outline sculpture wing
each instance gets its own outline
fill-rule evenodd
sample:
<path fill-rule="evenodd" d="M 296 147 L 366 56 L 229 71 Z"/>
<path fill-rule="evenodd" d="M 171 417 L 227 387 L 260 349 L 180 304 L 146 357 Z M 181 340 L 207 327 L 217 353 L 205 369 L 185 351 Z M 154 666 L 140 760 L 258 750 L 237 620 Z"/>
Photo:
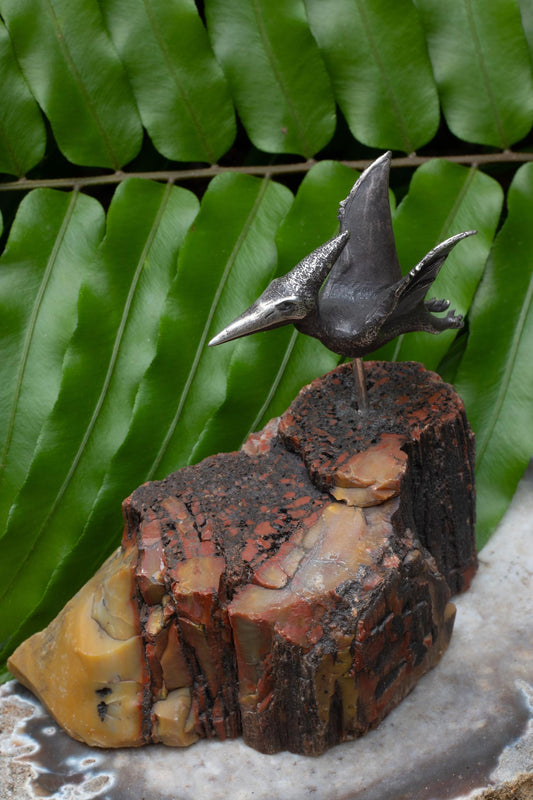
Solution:
<path fill-rule="evenodd" d="M 395 295 L 398 299 L 398 309 L 403 314 L 407 313 L 422 301 L 452 249 L 459 241 L 476 233 L 476 231 L 467 231 L 455 235 L 436 246 L 399 282 L 395 289 Z"/>
<path fill-rule="evenodd" d="M 341 202 L 338 214 L 341 232 L 350 231 L 350 239 L 336 262 L 322 291 L 323 298 L 350 295 L 356 299 L 358 286 L 372 287 L 376 289 L 394 284 L 402 277 L 395 245 L 389 199 L 388 184 L 391 156 L 388 151 L 364 171 L 355 184 L 347 198 Z"/>

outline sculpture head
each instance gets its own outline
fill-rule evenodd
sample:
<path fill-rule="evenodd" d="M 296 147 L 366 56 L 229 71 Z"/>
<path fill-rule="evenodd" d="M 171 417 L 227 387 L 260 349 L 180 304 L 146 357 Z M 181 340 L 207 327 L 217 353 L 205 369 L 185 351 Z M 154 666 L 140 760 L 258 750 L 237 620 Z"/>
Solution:
<path fill-rule="evenodd" d="M 210 346 L 221 344 L 253 333 L 272 329 L 301 320 L 313 312 L 317 304 L 318 294 L 323 283 L 348 240 L 350 233 L 346 231 L 322 245 L 303 259 L 286 275 L 274 279 L 255 302 L 245 311 L 209 342 Z"/>

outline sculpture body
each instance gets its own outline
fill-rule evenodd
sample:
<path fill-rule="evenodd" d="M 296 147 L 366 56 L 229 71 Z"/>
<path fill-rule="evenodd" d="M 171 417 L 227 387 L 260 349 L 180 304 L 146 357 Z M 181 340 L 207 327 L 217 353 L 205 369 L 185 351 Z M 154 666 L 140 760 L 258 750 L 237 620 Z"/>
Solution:
<path fill-rule="evenodd" d="M 461 240 L 476 233 L 472 231 L 460 233 L 439 244 L 402 278 L 394 238 L 388 193 L 388 182 L 391 155 L 389 151 L 374 162 L 360 177 L 339 209 L 340 233 L 304 259 L 284 277 L 274 279 L 254 304 L 210 341 L 213 346 L 253 333 L 293 323 L 298 330 L 319 340 L 330 350 L 344 356 L 358 358 L 371 352 L 400 334 L 417 330 L 438 333 L 445 329 L 462 327 L 462 318 L 451 311 L 444 317 L 436 317 L 433 312 L 442 312 L 450 306 L 447 300 L 423 300 L 452 248 Z"/>

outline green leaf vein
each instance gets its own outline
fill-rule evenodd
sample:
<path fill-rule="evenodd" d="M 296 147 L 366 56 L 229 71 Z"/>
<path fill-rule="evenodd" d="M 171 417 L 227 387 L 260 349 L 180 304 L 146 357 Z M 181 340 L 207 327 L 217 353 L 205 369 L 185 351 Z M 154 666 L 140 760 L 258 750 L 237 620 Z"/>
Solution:
<path fill-rule="evenodd" d="M 5 445 L 0 464 L 0 476 L 5 469 L 9 452 L 11 446 L 18 406 L 23 383 L 38 316 L 54 266 L 60 250 L 73 213 L 79 195 L 77 190 L 74 190 L 64 216 L 44 271 L 42 279 L 32 309 L 25 337 L 20 364 L 17 376 L 9 420 Z"/>
<path fill-rule="evenodd" d="M 286 102 L 289 112 L 293 120 L 306 157 L 311 157 L 313 151 L 305 133 L 305 126 L 300 123 L 299 116 L 285 83 L 282 72 L 279 67 L 278 63 L 269 38 L 267 34 L 263 17 L 257 0 L 252 0 L 254 12 L 257 21 L 258 29 L 264 48 L 271 65 L 275 77 Z"/>
<path fill-rule="evenodd" d="M 295 346 L 299 333 L 295 328 L 292 332 L 281 363 L 264 402 L 252 424 L 245 438 L 256 431 L 257 427 L 270 404 L 280 384 Z"/>
<path fill-rule="evenodd" d="M 50 0 L 46 0 L 49 12 L 57 33 L 57 39 L 71 73 L 85 101 L 87 108 L 95 123 L 110 157 L 110 161 L 115 169 L 119 169 L 120 163 L 104 126 L 101 121 L 96 107 L 75 64 L 64 36 L 58 19 L 52 4 Z"/>
<path fill-rule="evenodd" d="M 508 354 L 505 363 L 505 368 L 502 377 L 499 381 L 498 395 L 492 407 L 492 411 L 477 435 L 476 461 L 478 471 L 485 454 L 503 407 L 513 374 L 514 367 L 527 318 L 530 310 L 533 298 L 533 275 L 532 275 L 527 290 Z"/>
<path fill-rule="evenodd" d="M 123 312 L 113 346 L 111 358 L 100 394 L 78 450 L 71 464 L 68 472 L 50 510 L 44 519 L 40 529 L 19 568 L 13 575 L 12 579 L 0 595 L 0 599 L 4 596 L 23 569 L 25 564 L 47 527 L 62 499 L 76 471 L 94 429 L 108 393 L 118 358 L 121 345 L 138 283 L 148 254 L 150 250 L 169 199 L 173 184 L 169 182 L 166 186 L 166 190 L 163 196 L 156 216 L 137 264 L 125 303 Z"/>
<path fill-rule="evenodd" d="M 180 419 L 186 401 L 200 362 L 213 317 L 215 313 L 222 293 L 234 263 L 249 230 L 256 216 L 269 183 L 269 178 L 265 178 L 262 182 L 255 202 L 241 230 L 226 264 L 209 310 L 188 377 L 181 394 L 176 412 L 154 461 L 145 479 L 152 480 L 162 460 Z"/>
<path fill-rule="evenodd" d="M 461 188 L 442 226 L 434 244 L 435 246 L 447 238 L 453 222 L 472 183 L 477 172 L 477 168 L 471 167 Z M 405 334 L 400 334 L 397 339 L 391 359 L 394 362 L 398 359 Z M 416 265 L 409 265 L 410 268 Z"/>
<path fill-rule="evenodd" d="M 405 152 L 410 153 L 413 149 L 411 143 L 402 113 L 390 81 L 388 72 L 381 58 L 379 48 L 376 44 L 374 36 L 368 18 L 364 4 L 361 0 L 357 0 L 357 4 L 366 35 L 368 43 L 382 77 L 385 88 L 390 101 L 392 110 L 397 121 L 399 130 L 403 140 Z"/>
<path fill-rule="evenodd" d="M 493 112 L 494 118 L 501 140 L 502 146 L 507 147 L 509 146 L 502 120 L 499 112 L 498 107 L 493 91 L 486 62 L 483 53 L 472 8 L 471 0 L 464 0 L 467 16 L 472 37 L 472 41 L 477 55 L 483 82 L 485 86 L 487 97 Z"/>
<path fill-rule="evenodd" d="M 190 100 L 189 95 L 180 78 L 175 65 L 171 58 L 163 37 L 161 31 L 161 29 L 152 6 L 150 0 L 143 0 L 147 15 L 154 34 L 166 63 L 170 75 L 187 110 L 191 120 L 198 134 L 210 163 L 214 163 L 216 158 L 196 113 L 194 106 Z"/>

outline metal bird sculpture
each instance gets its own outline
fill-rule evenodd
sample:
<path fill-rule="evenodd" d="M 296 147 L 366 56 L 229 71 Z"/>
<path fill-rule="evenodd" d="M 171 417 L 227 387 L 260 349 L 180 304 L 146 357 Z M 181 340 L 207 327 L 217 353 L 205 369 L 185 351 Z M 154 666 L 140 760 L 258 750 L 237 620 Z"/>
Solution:
<path fill-rule="evenodd" d="M 449 300 L 423 299 L 455 244 L 477 231 L 460 233 L 440 243 L 402 278 L 393 232 L 388 192 L 391 153 L 387 152 L 370 165 L 361 175 L 339 208 L 340 234 L 313 251 L 284 276 L 274 279 L 252 305 L 208 343 L 216 345 L 253 333 L 293 323 L 299 331 L 318 339 L 331 351 L 354 359 L 355 396 L 358 409 L 363 414 L 368 408 L 362 357 L 402 333 L 420 330 L 436 334 L 446 329 L 462 327 L 463 319 L 452 310 L 441 318 L 433 315 L 449 308 Z"/>

